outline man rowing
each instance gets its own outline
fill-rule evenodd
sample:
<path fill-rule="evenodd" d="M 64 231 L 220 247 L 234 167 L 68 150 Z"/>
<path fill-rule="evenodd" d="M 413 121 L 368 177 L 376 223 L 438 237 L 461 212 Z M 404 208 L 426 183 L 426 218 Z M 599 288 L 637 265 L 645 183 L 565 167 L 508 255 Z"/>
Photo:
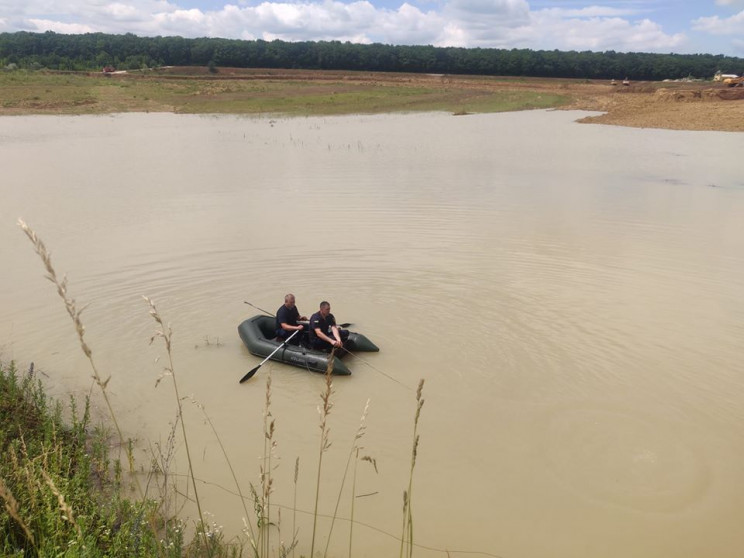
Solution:
<path fill-rule="evenodd" d="M 294 332 L 300 332 L 289 340 L 290 344 L 299 345 L 304 326 L 297 321 L 307 321 L 307 316 L 301 316 L 295 304 L 295 296 L 289 292 L 284 299 L 284 304 L 276 311 L 276 335 L 279 341 L 286 341 Z"/>

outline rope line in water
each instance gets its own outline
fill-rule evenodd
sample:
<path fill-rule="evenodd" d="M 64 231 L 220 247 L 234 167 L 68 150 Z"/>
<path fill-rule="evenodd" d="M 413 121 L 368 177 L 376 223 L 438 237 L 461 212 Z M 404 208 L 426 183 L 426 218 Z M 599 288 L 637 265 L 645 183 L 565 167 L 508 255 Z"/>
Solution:
<path fill-rule="evenodd" d="M 398 380 L 394 377 L 388 374 L 376 367 L 366 360 L 357 354 L 352 352 L 345 348 L 343 348 L 344 351 L 353 357 L 356 358 L 366 365 L 373 369 L 375 371 L 410 391 L 414 391 L 414 389 Z M 307 363 L 305 363 L 305 367 L 308 372 L 316 372 L 309 367 Z M 333 355 L 333 352 L 330 354 Z"/>
<path fill-rule="evenodd" d="M 379 369 L 357 354 L 343 347 L 344 351 L 353 357 L 358 359 L 363 363 L 371 368 L 375 371 L 410 391 L 414 391 L 415 389 L 401 382 L 391 375 Z M 244 303 L 268 315 L 273 317 L 273 314 L 263 309 L 258 307 L 250 302 L 244 300 Z M 305 362 L 305 367 L 308 371 L 312 371 L 306 363 Z"/>
<path fill-rule="evenodd" d="M 363 363 L 371 368 L 375 371 L 391 380 L 396 383 L 409 390 L 410 391 L 414 391 L 414 388 L 407 385 L 398 380 L 394 377 L 386 373 L 373 365 L 365 359 L 357 354 L 352 352 L 345 348 L 343 350 L 353 357 L 359 359 Z"/>
<path fill-rule="evenodd" d="M 444 549 L 413 542 L 413 546 L 420 549 L 443 553 L 449 555 L 456 554 L 486 556 L 492 558 L 505 558 L 505 556 L 483 551 L 449 549 Z M 354 519 L 353 524 L 365 527 L 388 537 L 397 542 L 401 542 L 400 537 L 367 523 Z M 218 488 L 229 494 L 241 498 L 240 494 L 217 483 L 200 479 L 195 479 L 200 483 Z M 314 515 L 314 512 L 280 504 L 272 503 L 271 506 L 281 509 L 296 512 L 307 515 Z M 194 501 L 193 497 L 176 489 L 179 495 L 190 501 Z M 332 520 L 333 515 L 318 513 L 317 516 Z M 336 516 L 336 519 L 352 524 L 352 521 L 348 518 Z M 182 473 L 171 473 L 172 476 L 186 478 L 189 476 Z M 249 498 L 243 497 L 244 500 L 251 502 Z M 358 498 L 363 495 L 357 495 Z"/>

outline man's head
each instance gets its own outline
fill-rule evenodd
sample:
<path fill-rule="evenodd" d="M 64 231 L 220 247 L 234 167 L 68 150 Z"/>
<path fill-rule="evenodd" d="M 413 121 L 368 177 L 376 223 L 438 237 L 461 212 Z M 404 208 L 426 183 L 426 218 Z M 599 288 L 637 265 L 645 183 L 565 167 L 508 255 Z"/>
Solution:
<path fill-rule="evenodd" d="M 293 294 L 289 293 L 289 294 L 285 295 L 284 301 L 286 307 L 291 308 L 295 306 L 295 297 Z"/>
<path fill-rule="evenodd" d="M 330 304 L 326 301 L 324 301 L 320 303 L 320 308 L 319 306 L 320 314 L 324 317 L 326 317 L 330 312 L 330 308 L 331 310 Z"/>

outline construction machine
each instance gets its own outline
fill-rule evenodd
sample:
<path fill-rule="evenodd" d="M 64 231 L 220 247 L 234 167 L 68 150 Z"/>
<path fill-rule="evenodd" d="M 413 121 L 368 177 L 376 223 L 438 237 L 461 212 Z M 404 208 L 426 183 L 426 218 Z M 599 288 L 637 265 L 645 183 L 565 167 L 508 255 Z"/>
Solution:
<path fill-rule="evenodd" d="M 739 76 L 741 77 L 731 78 L 727 78 L 723 80 L 724 84 L 730 87 L 740 87 L 744 86 L 744 76 Z"/>

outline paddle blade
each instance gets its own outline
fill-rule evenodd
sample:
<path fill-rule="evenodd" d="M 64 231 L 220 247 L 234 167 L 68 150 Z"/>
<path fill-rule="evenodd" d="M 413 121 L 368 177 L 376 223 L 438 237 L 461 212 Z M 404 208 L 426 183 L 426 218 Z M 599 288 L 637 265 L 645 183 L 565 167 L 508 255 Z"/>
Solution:
<path fill-rule="evenodd" d="M 353 323 L 343 323 L 338 326 L 342 328 L 347 328 L 353 325 Z"/>
<path fill-rule="evenodd" d="M 253 377 L 260 367 L 262 365 L 258 365 L 258 366 L 252 369 L 239 380 L 239 383 L 242 383 Z"/>

